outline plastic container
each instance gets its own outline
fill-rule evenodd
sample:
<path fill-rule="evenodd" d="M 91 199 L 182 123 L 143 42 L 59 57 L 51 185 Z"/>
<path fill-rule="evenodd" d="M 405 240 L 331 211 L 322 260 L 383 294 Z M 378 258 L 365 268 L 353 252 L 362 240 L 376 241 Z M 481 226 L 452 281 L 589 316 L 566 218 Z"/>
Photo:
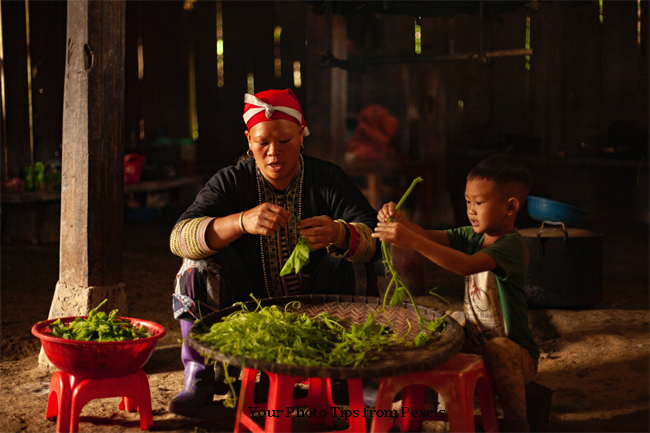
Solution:
<path fill-rule="evenodd" d="M 131 153 L 124 156 L 124 184 L 136 184 L 140 181 L 142 173 L 142 169 L 145 158 L 144 156 L 135 153 Z"/>
<path fill-rule="evenodd" d="M 150 321 L 125 317 L 135 326 L 146 325 L 152 337 L 142 339 L 111 342 L 96 342 L 69 340 L 53 336 L 48 325 L 58 319 L 52 319 L 39 322 L 32 327 L 32 334 L 40 339 L 44 351 L 51 363 L 59 369 L 79 378 L 90 379 L 99 379 L 119 377 L 137 372 L 139 368 L 143 367 L 150 358 L 155 348 L 157 340 L 165 336 L 166 332 L 163 326 Z M 75 320 L 76 316 L 61 318 L 62 322 L 67 325 Z"/>
<path fill-rule="evenodd" d="M 584 219 L 589 212 L 579 207 L 535 196 L 528 196 L 528 213 L 533 220 L 542 221 L 562 222 L 568 227 L 580 227 L 583 223 Z"/>
<path fill-rule="evenodd" d="M 25 191 L 30 192 L 35 190 L 35 181 L 34 168 L 30 165 L 29 165 L 24 168 L 24 187 Z"/>
<path fill-rule="evenodd" d="M 45 185 L 45 180 L 44 176 L 45 172 L 45 167 L 42 161 L 37 161 L 39 162 L 36 162 L 34 167 L 35 181 L 35 189 L 39 191 L 44 189 Z"/>
<path fill-rule="evenodd" d="M 61 161 L 57 159 L 46 161 L 45 166 L 44 179 L 45 189 L 50 191 L 55 190 L 61 190 L 61 179 L 62 165 Z"/>

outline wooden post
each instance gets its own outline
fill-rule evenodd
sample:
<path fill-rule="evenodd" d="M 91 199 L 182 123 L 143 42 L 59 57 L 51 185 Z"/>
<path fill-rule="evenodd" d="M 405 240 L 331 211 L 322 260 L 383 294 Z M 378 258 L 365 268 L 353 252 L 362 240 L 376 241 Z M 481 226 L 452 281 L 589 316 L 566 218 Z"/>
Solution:
<path fill-rule="evenodd" d="M 74 0 L 67 3 L 67 49 L 64 87 L 63 146 L 61 205 L 60 273 L 48 318 L 83 315 L 108 297 L 108 310 L 119 309 L 122 316 L 127 314 L 126 291 L 123 281 L 122 261 L 123 213 L 123 144 L 122 139 L 124 100 L 125 1 L 104 1 Z M 38 361 L 47 366 L 47 360 L 42 351 Z"/>
<path fill-rule="evenodd" d="M 344 155 L 346 148 L 346 132 L 348 81 L 347 71 L 337 68 L 333 68 L 330 73 L 331 78 L 330 109 L 330 121 L 331 149 L 329 159 L 339 164 L 343 162 Z M 336 58 L 347 59 L 347 40 L 345 16 L 335 15 L 332 18 L 332 52 Z"/>

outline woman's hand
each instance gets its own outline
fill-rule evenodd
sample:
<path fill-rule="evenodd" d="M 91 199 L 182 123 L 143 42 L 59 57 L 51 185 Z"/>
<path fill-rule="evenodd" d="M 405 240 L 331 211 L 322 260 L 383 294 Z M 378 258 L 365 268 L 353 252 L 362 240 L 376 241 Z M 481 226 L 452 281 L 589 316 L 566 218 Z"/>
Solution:
<path fill-rule="evenodd" d="M 327 247 L 332 243 L 341 244 L 346 233 L 345 229 L 338 223 L 326 215 L 303 219 L 297 226 L 300 230 L 301 235 L 311 247 L 318 249 Z"/>
<path fill-rule="evenodd" d="M 380 241 L 390 243 L 400 248 L 412 248 L 416 245 L 419 235 L 411 230 L 404 224 L 400 222 L 379 222 L 372 236 L 374 238 L 378 238 Z"/>
<path fill-rule="evenodd" d="M 405 222 L 406 220 L 402 214 L 401 210 L 395 211 L 396 204 L 394 202 L 390 202 L 384 205 L 379 211 L 377 217 L 380 222 L 387 222 L 392 217 L 392 221 L 397 222 Z"/>
<path fill-rule="evenodd" d="M 268 236 L 272 236 L 282 228 L 285 228 L 291 217 L 290 213 L 280 206 L 269 203 L 264 203 L 245 212 L 242 221 L 244 228 L 248 234 L 254 234 Z"/>

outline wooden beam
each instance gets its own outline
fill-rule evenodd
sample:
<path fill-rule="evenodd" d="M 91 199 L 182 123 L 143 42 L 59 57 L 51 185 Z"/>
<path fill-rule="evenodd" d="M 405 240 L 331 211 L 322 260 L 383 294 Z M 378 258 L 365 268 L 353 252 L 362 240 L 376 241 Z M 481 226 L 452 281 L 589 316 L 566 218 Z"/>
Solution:
<path fill-rule="evenodd" d="M 489 59 L 518 56 L 533 56 L 533 49 L 510 49 L 508 50 L 502 50 L 490 51 L 483 53 L 473 53 L 427 56 L 390 56 L 359 58 L 352 60 L 347 60 L 340 57 L 336 57 L 336 53 L 328 52 L 323 53 L 321 59 L 321 67 L 326 68 L 338 68 L 348 71 L 365 72 L 367 66 L 375 66 L 389 64 L 433 63 L 442 62 L 475 60 L 482 64 L 487 64 Z"/>
<path fill-rule="evenodd" d="M 126 294 L 122 269 L 123 203 L 123 158 L 124 152 L 122 138 L 124 102 L 125 1 L 103 1 L 75 0 L 67 4 L 67 46 L 64 88 L 63 145 L 61 204 L 60 268 L 59 279 L 49 314 L 49 318 L 84 315 L 107 297 L 109 310 L 119 308 L 121 316 L 127 314 Z"/>

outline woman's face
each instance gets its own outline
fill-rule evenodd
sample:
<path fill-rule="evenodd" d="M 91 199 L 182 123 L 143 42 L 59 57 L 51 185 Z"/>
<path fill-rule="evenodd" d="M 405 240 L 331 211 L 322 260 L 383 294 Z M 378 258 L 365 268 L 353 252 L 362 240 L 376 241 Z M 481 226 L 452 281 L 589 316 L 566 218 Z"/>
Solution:
<path fill-rule="evenodd" d="M 298 164 L 303 138 L 303 131 L 304 127 L 285 119 L 279 119 L 259 123 L 253 126 L 250 130 L 245 132 L 249 145 L 258 167 L 263 175 L 276 190 L 284 190 L 291 182 L 298 169 Z"/>

